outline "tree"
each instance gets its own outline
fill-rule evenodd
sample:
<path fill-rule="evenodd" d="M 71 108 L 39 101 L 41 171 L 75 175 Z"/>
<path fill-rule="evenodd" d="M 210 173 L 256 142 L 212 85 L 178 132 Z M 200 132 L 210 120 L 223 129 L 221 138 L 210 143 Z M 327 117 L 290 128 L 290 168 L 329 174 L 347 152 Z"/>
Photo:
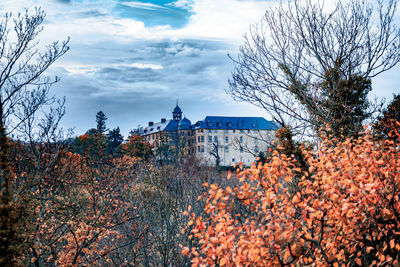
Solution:
<path fill-rule="evenodd" d="M 215 163 L 216 167 L 219 167 L 220 165 L 221 158 L 219 154 L 220 146 L 219 147 L 219 142 L 218 137 L 214 142 L 210 144 L 211 148 L 209 154 L 215 158 Z"/>
<path fill-rule="evenodd" d="M 104 134 L 107 130 L 106 124 L 105 122 L 107 119 L 106 115 L 101 111 L 99 111 L 96 115 L 97 131 L 102 134 Z"/>
<path fill-rule="evenodd" d="M 93 128 L 89 130 L 83 135 L 79 136 L 75 138 L 73 146 L 73 151 L 81 155 L 84 155 L 89 158 L 95 159 L 105 158 L 108 153 L 109 141 L 107 137 L 97 131 L 98 130 Z"/>
<path fill-rule="evenodd" d="M 231 179 L 239 184 L 232 186 L 221 186 L 214 184 L 205 184 L 207 191 L 199 199 L 203 202 L 206 216 L 191 214 L 187 229 L 190 241 L 199 245 L 183 247 L 183 253 L 191 257 L 193 266 L 205 265 L 226 266 L 270 266 L 281 265 L 302 266 L 306 265 L 319 266 L 363 266 L 398 265 L 400 258 L 400 198 L 400 147 L 390 140 L 376 140 L 367 132 L 357 139 L 349 139 L 342 141 L 324 138 L 319 148 L 314 150 L 304 150 L 303 154 L 309 166 L 306 171 L 298 168 L 295 160 L 275 151 L 272 157 L 263 164 L 254 164 L 250 169 L 238 170 L 237 175 L 231 175 Z M 295 191 L 291 190 L 290 184 L 298 173 L 303 173 Z M 393 134 L 400 136 L 395 130 Z"/>
<path fill-rule="evenodd" d="M 374 128 L 374 132 L 379 138 L 384 139 L 390 139 L 395 141 L 399 141 L 397 135 L 391 134 L 389 135 L 393 130 L 395 128 L 400 131 L 400 127 L 395 123 L 400 121 L 400 94 L 397 95 L 394 95 L 393 99 L 386 108 L 381 116 L 378 117 L 376 122 L 373 127 Z"/>
<path fill-rule="evenodd" d="M 351 0 L 345 4 L 339 0 L 333 9 L 326 8 L 322 2 L 292 0 L 286 6 L 282 4 L 267 11 L 261 22 L 251 27 L 249 34 L 245 36 L 245 42 L 240 48 L 237 59 L 233 59 L 235 67 L 227 92 L 237 100 L 249 102 L 268 111 L 281 126 L 291 126 L 295 133 L 309 133 L 313 135 L 322 126 L 329 124 L 333 136 L 351 136 L 361 130 L 362 121 L 370 116 L 379 106 L 368 101 L 366 96 L 371 89 L 371 79 L 381 73 L 390 69 L 400 61 L 400 34 L 394 22 L 394 17 L 398 0 L 378 1 L 376 10 L 366 1 Z M 377 18 L 377 24 L 372 23 Z"/>
<path fill-rule="evenodd" d="M 137 135 L 133 135 L 129 137 L 129 139 L 128 143 L 123 144 L 123 153 L 127 155 L 132 157 L 136 157 L 141 159 L 148 160 L 152 158 L 153 156 L 153 147 L 148 143 L 144 141 L 142 136 Z"/>
<path fill-rule="evenodd" d="M 109 153 L 112 154 L 114 153 L 117 148 L 121 145 L 124 140 L 124 139 L 120 132 L 120 128 L 118 127 L 114 129 L 109 131 L 110 132 L 106 135 L 109 141 Z"/>
<path fill-rule="evenodd" d="M 10 14 L 6 14 L 0 22 L 0 131 L 1 171 L 0 175 L 1 183 L 0 200 L 1 198 L 0 213 L 3 219 L 7 216 L 7 220 L 1 220 L 1 228 L 0 232 L 1 246 L 0 264 L 4 265 L 21 264 L 21 257 L 23 253 L 21 245 L 27 232 L 22 231 L 24 223 L 29 228 L 29 222 L 21 219 L 28 216 L 22 216 L 29 207 L 21 200 L 25 198 L 14 191 L 13 177 L 15 173 L 10 169 L 9 146 L 7 135 L 16 131 L 22 134 L 28 134 L 28 142 L 33 135 L 35 127 L 55 126 L 63 114 L 63 102 L 59 102 L 59 108 L 50 110 L 51 115 L 46 115 L 44 120 L 52 123 L 45 125 L 41 125 L 41 121 L 36 119 L 35 114 L 41 109 L 56 102 L 54 97 L 49 96 L 49 90 L 51 85 L 59 81 L 58 77 L 51 79 L 43 74 L 57 59 L 67 52 L 69 39 L 60 43 L 55 42 L 47 46 L 45 52 L 39 52 L 37 37 L 42 30 L 42 24 L 46 14 L 37 7 L 33 15 L 29 15 L 28 10 L 14 17 Z M 51 132 L 52 128 L 48 128 L 47 133 Z M 51 116 L 59 114 L 58 118 Z"/>

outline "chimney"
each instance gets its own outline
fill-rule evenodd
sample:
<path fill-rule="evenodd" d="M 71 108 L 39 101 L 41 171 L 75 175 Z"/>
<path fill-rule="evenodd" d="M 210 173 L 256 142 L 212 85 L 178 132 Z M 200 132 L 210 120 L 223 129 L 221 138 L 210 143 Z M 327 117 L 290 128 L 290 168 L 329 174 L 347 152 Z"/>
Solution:
<path fill-rule="evenodd" d="M 165 123 L 166 122 L 166 118 L 161 118 L 161 123 Z"/>
<path fill-rule="evenodd" d="M 151 126 L 153 126 L 153 124 L 154 124 L 151 120 L 148 124 L 149 128 Z"/>

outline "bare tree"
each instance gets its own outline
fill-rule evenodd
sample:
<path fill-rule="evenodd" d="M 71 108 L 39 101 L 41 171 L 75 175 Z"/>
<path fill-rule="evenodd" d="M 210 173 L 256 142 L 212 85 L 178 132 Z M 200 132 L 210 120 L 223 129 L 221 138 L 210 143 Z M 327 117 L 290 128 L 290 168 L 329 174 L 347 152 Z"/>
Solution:
<path fill-rule="evenodd" d="M 10 147 L 7 135 L 17 130 L 21 133 L 29 133 L 27 138 L 32 139 L 35 127 L 45 131 L 39 131 L 42 139 L 48 138 L 55 135 L 58 122 L 64 113 L 64 101 L 58 102 L 60 107 L 49 110 L 52 115 L 45 116 L 41 119 L 36 119 L 35 114 L 41 109 L 57 101 L 54 97 L 49 96 L 49 87 L 60 79 L 56 77 L 52 79 L 43 75 L 46 70 L 61 56 L 68 51 L 68 39 L 60 43 L 55 42 L 47 46 L 44 52 L 39 52 L 39 43 L 37 36 L 44 29 L 41 25 L 46 15 L 40 8 L 36 8 L 33 15 L 29 15 L 28 10 L 14 17 L 10 14 L 6 14 L 0 22 L 0 165 L 1 169 L 0 174 L 1 189 L 0 194 L 2 220 L 0 224 L 1 243 L 0 264 L 5 265 L 11 265 L 18 264 L 18 260 L 25 248 L 20 245 L 25 242 L 28 235 L 22 230 L 21 225 L 25 223 L 21 218 L 27 217 L 27 208 L 21 200 L 21 196 L 13 192 L 13 176 L 10 165 L 9 152 Z"/>
<path fill-rule="evenodd" d="M 234 137 L 233 141 L 233 145 L 236 150 L 240 150 L 246 153 L 250 154 L 254 157 L 258 157 L 261 151 L 262 152 L 266 152 L 262 150 L 263 148 L 267 148 L 271 146 L 275 138 L 275 131 L 266 131 L 258 130 L 252 133 L 246 133 L 244 130 L 243 133 L 242 138 L 247 136 L 247 140 L 252 140 L 255 145 L 252 145 L 249 141 L 245 142 L 239 137 L 238 136 Z M 259 148 L 261 148 L 262 149 L 260 151 Z"/>
<path fill-rule="evenodd" d="M 319 127 L 329 124 L 334 135 L 351 135 L 359 129 L 363 120 L 371 116 L 376 106 L 368 101 L 367 95 L 371 88 L 371 79 L 381 73 L 390 69 L 400 61 L 400 32 L 394 22 L 398 0 L 378 1 L 375 8 L 366 1 L 353 0 L 343 3 L 339 0 L 334 8 L 330 9 L 320 2 L 293 0 L 268 10 L 260 23 L 252 26 L 239 52 L 237 59 L 233 59 L 235 67 L 228 92 L 237 100 L 251 103 L 268 111 L 281 126 L 289 125 L 298 133 L 314 133 Z"/>
<path fill-rule="evenodd" d="M 219 141 L 219 139 L 215 139 L 215 141 L 208 145 L 211 146 L 209 154 L 214 157 L 216 162 L 216 167 L 219 167 L 221 159 L 219 152 L 220 148 Z"/>
<path fill-rule="evenodd" d="M 29 15 L 27 9 L 24 14 L 19 13 L 13 21 L 14 25 L 10 25 L 12 14 L 6 14 L 0 24 L 0 125 L 4 127 L 7 126 L 7 132 L 9 133 L 18 128 L 28 118 L 45 105 L 51 104 L 56 100 L 48 95 L 50 86 L 59 81 L 58 76 L 52 79 L 42 75 L 51 65 L 69 49 L 68 44 L 69 39 L 60 43 L 57 41 L 47 46 L 45 52 L 40 52 L 38 48 L 39 42 L 37 37 L 43 28 L 41 25 L 45 17 L 45 13 L 40 8 L 36 8 L 34 15 Z M 10 36 L 10 28 L 14 28 L 14 36 Z"/>

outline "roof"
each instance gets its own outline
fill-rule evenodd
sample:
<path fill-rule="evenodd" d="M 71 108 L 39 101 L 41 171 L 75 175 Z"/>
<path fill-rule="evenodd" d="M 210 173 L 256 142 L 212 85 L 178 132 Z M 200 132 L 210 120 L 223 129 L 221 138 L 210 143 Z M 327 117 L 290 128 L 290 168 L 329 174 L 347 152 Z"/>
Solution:
<path fill-rule="evenodd" d="M 169 122 L 167 126 L 164 130 L 167 131 L 171 132 L 172 131 L 177 131 L 178 126 L 179 122 L 174 120 L 169 120 Z"/>
<path fill-rule="evenodd" d="M 182 112 L 179 106 L 177 104 L 173 111 L 173 113 L 182 113 Z"/>
<path fill-rule="evenodd" d="M 143 129 L 142 134 L 145 135 L 146 135 L 158 132 L 165 131 L 167 127 L 168 127 L 171 122 L 174 122 L 171 120 L 167 120 L 164 122 L 160 122 L 154 123 L 152 126 L 148 126 Z"/>
<path fill-rule="evenodd" d="M 269 121 L 264 118 L 260 117 L 236 117 L 214 116 L 208 116 L 203 120 L 197 122 L 194 126 L 195 129 L 201 128 L 208 129 L 224 129 L 247 130 L 275 130 L 279 128 L 277 124 L 272 121 Z"/>
<path fill-rule="evenodd" d="M 185 117 L 179 122 L 178 126 L 179 130 L 190 130 L 192 125 L 190 120 Z"/>

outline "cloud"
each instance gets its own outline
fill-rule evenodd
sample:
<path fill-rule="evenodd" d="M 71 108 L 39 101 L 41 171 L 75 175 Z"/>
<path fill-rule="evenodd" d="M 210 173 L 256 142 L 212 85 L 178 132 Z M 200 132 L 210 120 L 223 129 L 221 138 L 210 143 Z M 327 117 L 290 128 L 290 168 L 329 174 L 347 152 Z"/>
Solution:
<path fill-rule="evenodd" d="M 183 9 L 190 10 L 192 9 L 194 4 L 194 0 L 177 0 L 177 1 L 167 4 L 167 5 Z"/>
<path fill-rule="evenodd" d="M 129 7 L 136 8 L 152 10 L 165 9 L 169 9 L 166 7 L 162 6 L 146 2 L 132 1 L 134 2 L 122 2 L 121 4 Z"/>
<path fill-rule="evenodd" d="M 94 64 L 96 63 L 83 65 L 81 64 L 71 64 L 67 65 L 63 64 L 62 65 L 68 73 L 72 74 L 87 75 L 93 74 L 103 69 L 119 69 L 123 68 L 146 69 L 152 69 L 156 70 L 161 69 L 164 67 L 162 65 L 156 64 L 142 63 L 135 62 L 131 63 L 124 63 L 120 64 L 116 63 L 112 64 Z M 59 64 L 55 63 L 54 66 L 60 66 Z"/>
<path fill-rule="evenodd" d="M 237 43 L 241 42 L 243 34 L 248 31 L 249 25 L 259 21 L 267 8 L 273 4 L 273 2 L 265 1 L 256 1 L 250 0 L 246 1 L 228 0 L 195 0 L 191 6 L 191 12 L 193 13 L 186 27 L 180 30 L 180 34 L 188 37 L 224 39 L 230 42 Z"/>

